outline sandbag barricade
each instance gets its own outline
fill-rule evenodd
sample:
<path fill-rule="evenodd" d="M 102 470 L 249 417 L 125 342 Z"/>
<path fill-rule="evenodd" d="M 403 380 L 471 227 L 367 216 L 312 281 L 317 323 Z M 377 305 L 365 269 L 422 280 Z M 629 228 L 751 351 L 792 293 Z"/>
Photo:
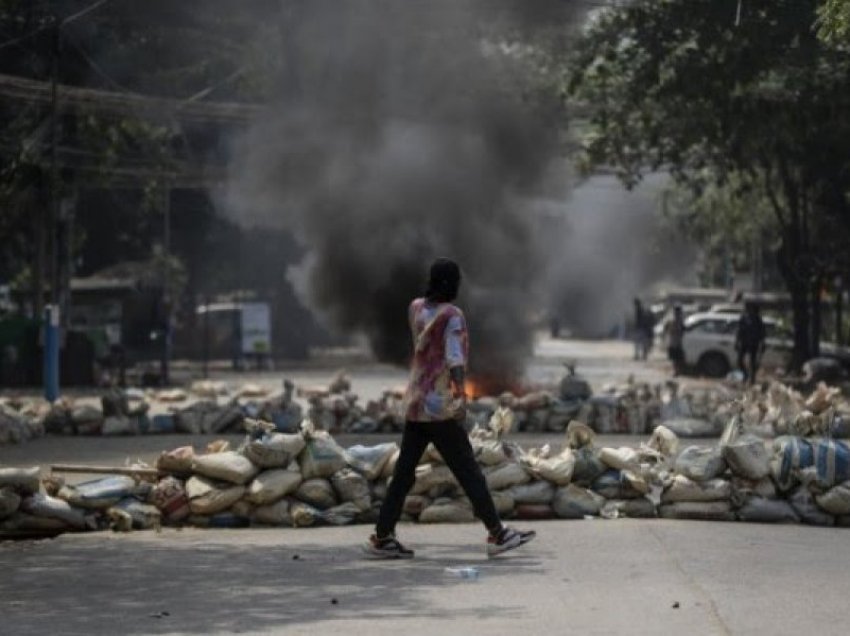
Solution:
<path fill-rule="evenodd" d="M 770 443 L 752 434 L 739 410 L 732 412 L 725 434 L 716 446 L 691 445 L 679 450 L 679 439 L 671 429 L 661 426 L 639 448 L 598 448 L 593 430 L 578 421 L 569 424 L 562 449 L 526 448 L 505 439 L 502 426 L 473 428 L 470 441 L 499 513 L 505 519 L 649 518 L 847 525 L 850 518 L 850 446 L 840 440 L 786 436 Z M 374 523 L 399 453 L 396 443 L 341 448 L 330 434 L 306 419 L 298 433 L 279 434 L 272 423 L 257 423 L 240 449 L 231 451 L 227 442 L 209 444 L 205 450 L 183 447 L 161 454 L 155 471 L 149 467 L 73 485 L 54 477 L 40 479 L 39 468 L 0 468 L 0 531 L 81 531 L 110 528 L 125 531 L 186 524 L 209 528 L 259 526 L 309 527 L 324 524 Z M 428 452 L 416 470 L 416 480 L 404 505 L 403 520 L 427 523 L 475 521 L 472 507 L 450 470 L 435 451 Z"/>

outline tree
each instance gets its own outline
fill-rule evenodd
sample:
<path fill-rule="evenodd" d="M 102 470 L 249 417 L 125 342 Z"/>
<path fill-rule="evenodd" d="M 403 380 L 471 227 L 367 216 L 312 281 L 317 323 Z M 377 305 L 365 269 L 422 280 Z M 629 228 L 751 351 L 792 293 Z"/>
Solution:
<path fill-rule="evenodd" d="M 827 43 L 838 46 L 847 45 L 850 40 L 850 2 L 846 0 L 825 0 L 818 11 L 818 35 Z"/>
<path fill-rule="evenodd" d="M 847 194 L 850 190 L 850 58 L 845 51 L 824 46 L 813 30 L 818 4 L 815 0 L 746 0 L 737 20 L 738 0 L 640 0 L 599 13 L 581 41 L 572 67 L 571 92 L 592 109 L 591 132 L 585 143 L 587 166 L 611 165 L 627 185 L 635 184 L 648 170 L 665 170 L 698 198 L 713 184 L 726 188 L 738 199 L 755 194 L 769 203 L 778 237 L 777 264 L 792 299 L 796 365 L 817 351 L 819 314 L 817 301 L 824 280 L 835 268 L 844 267 L 843 249 L 830 253 L 850 233 L 850 212 Z"/>

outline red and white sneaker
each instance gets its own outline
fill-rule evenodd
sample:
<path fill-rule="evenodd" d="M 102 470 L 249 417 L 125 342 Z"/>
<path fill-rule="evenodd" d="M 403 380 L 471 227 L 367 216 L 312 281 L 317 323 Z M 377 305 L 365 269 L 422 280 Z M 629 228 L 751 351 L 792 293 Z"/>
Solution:
<path fill-rule="evenodd" d="M 501 530 L 495 535 L 488 536 L 486 547 L 486 552 L 488 557 L 493 557 L 518 547 L 527 543 L 536 537 L 536 531 L 522 531 L 516 530 L 507 526 L 503 526 Z"/>

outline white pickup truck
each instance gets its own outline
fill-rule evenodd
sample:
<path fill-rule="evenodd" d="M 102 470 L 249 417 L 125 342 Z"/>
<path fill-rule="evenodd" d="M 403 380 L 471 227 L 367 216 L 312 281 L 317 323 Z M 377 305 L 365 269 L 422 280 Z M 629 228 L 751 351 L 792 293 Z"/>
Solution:
<path fill-rule="evenodd" d="M 701 375 L 712 377 L 724 377 L 737 366 L 737 353 L 735 349 L 735 342 L 739 316 L 733 313 L 711 312 L 694 314 L 685 319 L 685 330 L 683 341 L 685 364 Z M 766 334 L 765 350 L 761 362 L 763 368 L 787 367 L 791 359 L 793 348 L 793 340 L 789 331 L 778 321 L 769 317 L 763 317 Z"/>

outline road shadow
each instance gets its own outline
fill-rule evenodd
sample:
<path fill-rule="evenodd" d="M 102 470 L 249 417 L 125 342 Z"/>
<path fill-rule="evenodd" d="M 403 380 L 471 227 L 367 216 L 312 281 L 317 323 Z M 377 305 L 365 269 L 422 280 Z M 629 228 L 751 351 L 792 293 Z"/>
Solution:
<path fill-rule="evenodd" d="M 241 531 L 245 542 L 216 542 L 214 531 L 191 542 L 87 535 L 47 541 L 0 545 L 0 597 L 3 601 L 2 633 L 20 636 L 50 634 L 161 634 L 178 632 L 192 634 L 277 630 L 330 620 L 414 617 L 448 624 L 456 617 L 520 618 L 527 610 L 522 606 L 475 605 L 449 613 L 435 603 L 429 588 L 453 586 L 521 584 L 521 576 L 541 574 L 543 554 L 506 556 L 492 561 L 471 553 L 468 545 L 420 544 L 416 560 L 400 562 L 377 561 L 364 558 L 358 547 L 338 540 L 287 547 L 284 529 L 279 543 L 252 544 L 252 531 Z M 446 575 L 444 568 L 470 564 L 480 568 L 481 580 L 472 582 Z"/>

